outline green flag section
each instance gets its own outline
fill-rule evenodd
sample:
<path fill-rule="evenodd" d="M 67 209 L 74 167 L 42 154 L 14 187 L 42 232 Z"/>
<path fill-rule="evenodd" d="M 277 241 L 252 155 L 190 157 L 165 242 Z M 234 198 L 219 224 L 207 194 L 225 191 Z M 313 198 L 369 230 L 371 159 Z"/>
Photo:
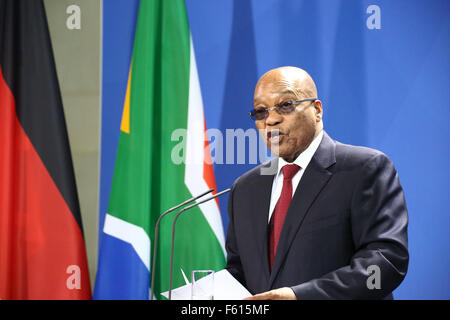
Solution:
<path fill-rule="evenodd" d="M 156 221 L 162 212 L 210 188 L 216 188 L 207 136 L 197 70 L 184 0 L 141 0 L 129 76 L 110 198 L 102 236 L 94 299 L 148 299 L 151 264 L 150 259 Z M 190 275 L 192 270 L 201 269 L 221 270 L 225 265 L 224 237 L 221 218 L 217 201 L 210 201 L 184 213 L 178 220 L 175 241 L 173 288 L 186 284 L 182 274 Z M 161 298 L 160 293 L 169 290 L 169 276 L 172 221 L 176 212 L 172 212 L 162 220 L 158 245 L 155 292 L 157 298 Z"/>

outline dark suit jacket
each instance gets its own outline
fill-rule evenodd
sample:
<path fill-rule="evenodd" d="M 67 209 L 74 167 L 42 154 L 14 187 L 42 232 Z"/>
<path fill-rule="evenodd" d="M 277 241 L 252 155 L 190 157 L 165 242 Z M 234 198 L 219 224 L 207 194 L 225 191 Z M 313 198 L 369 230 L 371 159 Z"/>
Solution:
<path fill-rule="evenodd" d="M 407 246 L 407 233 L 408 215 L 403 191 L 393 164 L 384 153 L 371 149 L 342 144 L 333 140 L 325 133 L 322 141 L 304 173 L 296 190 L 286 216 L 275 257 L 272 272 L 269 267 L 268 242 L 268 219 L 271 190 L 275 172 L 271 174 L 261 174 L 275 159 L 255 168 L 238 178 L 233 185 L 229 198 L 229 224 L 226 243 L 228 271 L 254 294 L 282 287 L 292 287 L 298 299 L 391 299 L 393 290 L 401 283 L 406 274 L 409 258 Z M 367 282 L 372 282 L 372 272 L 366 269 L 372 265 L 379 266 L 381 289 L 369 289 Z"/>

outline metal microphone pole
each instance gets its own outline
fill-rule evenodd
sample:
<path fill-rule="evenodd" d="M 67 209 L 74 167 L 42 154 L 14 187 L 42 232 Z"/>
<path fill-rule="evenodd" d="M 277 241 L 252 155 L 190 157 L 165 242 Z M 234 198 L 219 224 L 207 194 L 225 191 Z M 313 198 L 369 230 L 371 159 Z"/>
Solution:
<path fill-rule="evenodd" d="M 183 208 L 177 213 L 174 219 L 172 229 L 172 237 L 171 256 L 170 265 L 169 286 L 169 292 L 168 299 L 171 300 L 172 285 L 173 275 L 173 262 L 174 248 L 175 228 L 176 222 L 181 213 L 182 213 L 190 209 L 203 203 L 214 199 L 230 191 L 231 190 L 230 188 L 223 191 L 205 199 Z"/>
<path fill-rule="evenodd" d="M 191 202 L 196 200 L 201 197 L 214 191 L 214 189 L 209 189 L 211 190 L 206 191 L 199 195 L 191 198 L 176 206 L 169 209 L 159 216 L 159 217 L 156 223 L 155 232 L 154 244 L 153 253 L 152 266 L 152 270 L 151 277 L 152 275 L 151 284 L 151 293 L 150 300 L 153 300 L 154 292 L 155 270 L 155 266 L 157 251 L 157 245 L 159 233 L 159 226 L 161 221 L 164 216 L 173 211 Z"/>

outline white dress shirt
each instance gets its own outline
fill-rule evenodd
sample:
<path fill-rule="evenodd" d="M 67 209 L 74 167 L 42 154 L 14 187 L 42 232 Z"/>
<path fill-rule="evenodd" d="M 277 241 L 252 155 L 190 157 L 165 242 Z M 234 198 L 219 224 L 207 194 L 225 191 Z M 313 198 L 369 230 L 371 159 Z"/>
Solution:
<path fill-rule="evenodd" d="M 292 179 L 292 196 L 294 195 L 297 187 L 300 181 L 302 176 L 321 142 L 323 137 L 323 129 L 314 139 L 310 144 L 307 149 L 300 154 L 292 163 L 286 162 L 283 158 L 279 157 L 278 160 L 278 171 L 277 175 L 275 175 L 272 187 L 268 220 L 268 224 L 269 223 L 276 204 L 281 194 L 282 189 L 283 185 L 283 173 L 281 169 L 284 165 L 291 164 L 295 164 L 300 166 L 300 170 L 296 173 Z"/>

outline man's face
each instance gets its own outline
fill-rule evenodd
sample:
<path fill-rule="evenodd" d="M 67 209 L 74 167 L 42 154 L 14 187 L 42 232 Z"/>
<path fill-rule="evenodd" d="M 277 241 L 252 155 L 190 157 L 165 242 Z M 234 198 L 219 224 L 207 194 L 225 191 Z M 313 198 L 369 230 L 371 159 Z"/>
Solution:
<path fill-rule="evenodd" d="M 296 157 L 306 149 L 315 137 L 317 122 L 318 124 L 317 112 L 321 113 L 321 107 L 320 102 L 315 102 L 307 101 L 300 103 L 292 113 L 280 115 L 276 110 L 271 110 L 266 118 L 262 120 L 256 120 L 255 124 L 266 144 L 272 153 L 290 162 L 294 161 Z M 280 81 L 276 80 L 260 81 L 256 88 L 254 98 L 254 109 L 274 107 L 288 101 L 294 101 L 307 98 L 314 98 L 316 97 L 303 96 L 290 84 L 282 79 Z"/>

